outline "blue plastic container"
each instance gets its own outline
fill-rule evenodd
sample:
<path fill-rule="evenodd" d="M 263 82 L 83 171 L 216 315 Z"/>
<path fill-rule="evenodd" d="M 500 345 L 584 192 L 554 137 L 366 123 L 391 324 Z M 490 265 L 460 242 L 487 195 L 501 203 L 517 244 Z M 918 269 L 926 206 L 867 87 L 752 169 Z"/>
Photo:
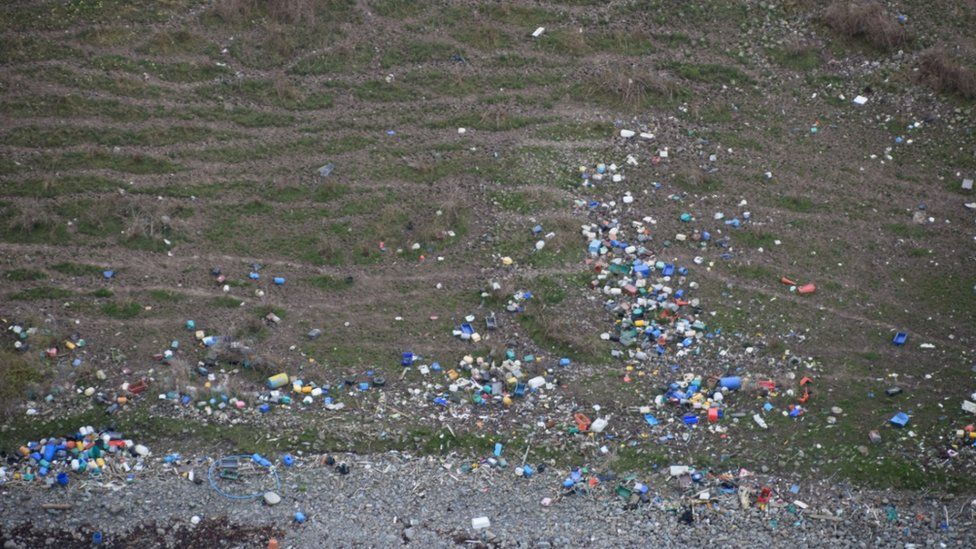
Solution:
<path fill-rule="evenodd" d="M 741 389 L 742 383 L 741 377 L 736 376 L 722 377 L 719 382 L 720 386 L 732 390 L 737 390 Z"/>

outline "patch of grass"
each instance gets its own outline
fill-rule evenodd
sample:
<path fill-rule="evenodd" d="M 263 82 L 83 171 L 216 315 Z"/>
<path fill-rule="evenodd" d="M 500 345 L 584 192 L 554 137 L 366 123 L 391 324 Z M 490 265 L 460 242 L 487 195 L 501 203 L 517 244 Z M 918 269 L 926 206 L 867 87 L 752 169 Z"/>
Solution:
<path fill-rule="evenodd" d="M 149 290 L 148 295 L 154 300 L 160 302 L 181 302 L 186 300 L 187 296 L 181 293 L 165 290 Z"/>
<path fill-rule="evenodd" d="M 673 460 L 664 452 L 659 449 L 646 445 L 632 446 L 628 445 L 620 449 L 612 463 L 613 469 L 619 473 L 637 472 L 645 474 L 658 468 L 673 462 Z"/>
<path fill-rule="evenodd" d="M 522 28 L 527 33 L 539 26 L 551 25 L 564 19 L 554 12 L 537 7 L 510 2 L 502 2 L 481 6 L 477 9 L 488 17 L 497 21 Z M 464 16 L 463 12 L 460 17 Z"/>
<path fill-rule="evenodd" d="M 566 290 L 562 285 L 561 280 L 546 276 L 541 276 L 534 279 L 530 284 L 532 290 L 534 295 L 538 296 L 541 302 L 550 305 L 555 305 L 560 303 L 566 298 Z"/>
<path fill-rule="evenodd" d="M 355 45 L 353 46 L 340 46 L 325 52 L 318 53 L 304 57 L 296 62 L 287 72 L 299 75 L 346 74 L 360 72 L 371 60 L 374 52 L 364 45 Z"/>
<path fill-rule="evenodd" d="M 560 357 L 567 357 L 579 362 L 593 364 L 598 364 L 605 359 L 594 344 L 584 344 L 573 337 L 573 333 L 568 324 L 562 323 L 562 316 L 554 313 L 548 314 L 543 309 L 535 313 L 519 315 L 518 320 L 519 324 L 533 341 L 542 348 Z"/>
<path fill-rule="evenodd" d="M 505 191 L 495 191 L 490 193 L 490 198 L 501 208 L 505 210 L 525 214 L 541 211 L 558 207 L 564 202 L 554 198 L 551 193 L 539 190 L 507 190 Z"/>
<path fill-rule="evenodd" d="M 142 306 L 134 302 L 119 302 L 113 301 L 104 304 L 100 309 L 103 314 L 112 318 L 124 320 L 133 318 L 139 315 L 142 310 Z"/>
<path fill-rule="evenodd" d="M 157 98 L 163 96 L 166 90 L 159 86 L 150 84 L 138 77 L 127 75 L 81 72 L 74 69 L 60 66 L 45 65 L 26 69 L 23 73 L 37 79 L 55 82 L 65 86 L 86 91 L 100 90 L 117 96 L 143 98 Z"/>
<path fill-rule="evenodd" d="M 758 247 L 768 248 L 774 245 L 776 237 L 767 233 L 750 229 L 734 232 L 733 238 L 733 242 L 737 243 L 745 247 L 754 248 L 760 248 Z"/>
<path fill-rule="evenodd" d="M 161 31 L 154 34 L 144 43 L 135 50 L 139 53 L 162 56 L 171 56 L 175 54 L 205 54 L 214 55 L 219 54 L 218 47 L 203 37 L 184 29 Z"/>
<path fill-rule="evenodd" d="M 0 3 L 0 19 L 13 30 L 54 30 L 67 29 L 82 25 L 97 25 L 123 21 L 130 25 L 152 23 L 166 20 L 177 12 L 186 9 L 186 4 L 181 0 L 103 0 L 97 1 L 72 0 L 66 1 L 35 3 Z"/>
<path fill-rule="evenodd" d="M 181 83 L 186 83 L 210 80 L 230 72 L 227 68 L 214 64 L 205 64 L 194 62 L 170 62 L 166 63 L 149 60 L 137 60 L 118 55 L 102 55 L 92 59 L 90 65 L 94 68 L 104 71 L 118 70 L 141 75 L 146 73 L 167 81 Z"/>
<path fill-rule="evenodd" d="M 289 126 L 295 123 L 295 117 L 290 114 L 258 111 L 240 108 L 225 109 L 219 108 L 193 108 L 174 112 L 172 116 L 186 120 L 202 119 L 202 120 L 219 122 L 224 121 L 234 123 L 246 128 L 279 127 Z"/>
<path fill-rule="evenodd" d="M 372 80 L 364 83 L 353 88 L 353 96 L 364 101 L 379 102 L 402 102 L 412 100 L 416 98 L 416 94 L 415 90 L 397 82 L 388 83 L 382 80 Z"/>
<path fill-rule="evenodd" d="M 768 48 L 767 52 L 773 62 L 783 67 L 799 71 L 811 71 L 818 68 L 823 64 L 818 49 L 808 45 L 793 44 L 782 47 Z"/>
<path fill-rule="evenodd" d="M 925 303 L 939 311 L 942 318 L 955 319 L 953 323 L 962 326 L 976 324 L 976 277 L 969 272 L 962 275 L 951 272 L 944 273 L 934 277 L 922 270 L 906 273 L 902 276 L 911 283 L 905 293 L 918 302 Z"/>
<path fill-rule="evenodd" d="M 261 105 L 276 107 L 292 110 L 312 110 L 330 108 L 333 104 L 333 98 L 331 94 L 323 91 L 311 93 L 306 93 L 294 82 L 284 77 L 278 77 L 274 79 L 260 79 L 256 78 L 236 80 L 232 82 L 222 82 L 208 87 L 198 88 L 198 93 L 203 97 L 210 99 L 223 99 L 227 97 L 252 101 Z"/>
<path fill-rule="evenodd" d="M 0 404 L 0 412 L 5 413 L 10 403 L 17 402 L 24 398 L 25 392 L 43 381 L 46 376 L 40 366 L 28 362 L 28 355 L 15 353 L 4 349 L 0 354 Z M 9 446 L 2 446 L 0 450 L 5 452 L 14 449 Z M 23 440 L 17 443 L 22 444 Z"/>
<path fill-rule="evenodd" d="M 485 52 L 493 52 L 509 48 L 513 43 L 513 37 L 502 28 L 493 23 L 478 20 L 474 20 L 454 27 L 450 32 L 451 36 L 462 43 Z"/>
<path fill-rule="evenodd" d="M 70 146 L 82 143 L 90 143 L 106 146 L 159 146 L 215 139 L 227 140 L 238 136 L 230 132 L 216 131 L 204 127 L 186 126 L 177 125 L 135 130 L 127 130 L 101 127 L 61 126 L 53 128 L 46 128 L 34 126 L 15 127 L 0 137 L 0 143 L 8 145 L 39 148 L 49 148 Z"/>
<path fill-rule="evenodd" d="M 866 44 L 876 49 L 883 51 L 891 50 L 908 42 L 910 38 L 908 31 L 886 12 L 884 7 L 877 1 L 858 2 L 837 1 L 830 5 L 824 14 L 824 21 L 829 28 L 840 35 Z"/>
<path fill-rule="evenodd" d="M 677 173 L 673 182 L 675 186 L 686 192 L 701 194 L 707 194 L 715 192 L 722 187 L 722 183 L 715 177 L 707 174 L 702 174 L 698 172 L 684 173 Z"/>
<path fill-rule="evenodd" d="M 491 62 L 493 66 L 504 68 L 519 68 L 537 65 L 539 61 L 535 58 L 531 57 L 526 57 L 516 53 L 503 53 L 493 57 Z"/>
<path fill-rule="evenodd" d="M 755 83 L 753 79 L 737 68 L 730 65 L 685 63 L 675 62 L 665 65 L 680 77 L 691 81 L 709 84 L 748 85 Z"/>
<path fill-rule="evenodd" d="M 11 269 L 6 271 L 5 271 L 3 275 L 5 279 L 12 281 L 30 281 L 43 280 L 47 278 L 47 274 L 41 271 L 29 269 Z"/>
<path fill-rule="evenodd" d="M 461 53 L 451 45 L 441 42 L 430 41 L 432 42 L 412 41 L 405 44 L 393 44 L 380 56 L 380 64 L 383 69 L 401 65 L 428 63 L 434 61 L 449 61 L 453 55 Z"/>
<path fill-rule="evenodd" d="M 425 0 L 370 0 L 368 4 L 378 15 L 397 20 L 401 20 L 415 16 L 422 12 L 429 6 L 429 2 Z"/>
<path fill-rule="evenodd" d="M 817 210 L 818 208 L 817 204 L 808 198 L 801 196 L 782 196 L 779 200 L 780 206 L 788 210 L 799 213 L 809 213 Z"/>
<path fill-rule="evenodd" d="M 627 56 L 637 56 L 648 55 L 656 50 L 649 35 L 639 31 L 613 31 L 590 33 L 582 33 L 576 28 L 571 29 L 559 29 L 549 30 L 533 42 L 541 50 L 551 53 L 577 57 L 597 52 L 609 53 Z"/>
<path fill-rule="evenodd" d="M 106 48 L 131 44 L 139 38 L 142 32 L 129 25 L 124 26 L 110 27 L 100 27 L 88 28 L 77 33 L 74 37 L 80 43 L 101 48 Z"/>
<path fill-rule="evenodd" d="M 46 40 L 39 37 L 26 36 L 22 37 L 10 36 L 2 36 L 0 40 L 0 64 L 12 64 L 44 61 L 56 59 L 68 59 L 78 55 L 77 50 L 63 43 L 51 40 Z"/>
<path fill-rule="evenodd" d="M 39 167 L 52 168 L 61 170 L 106 169 L 120 172 L 144 175 L 149 174 L 166 174 L 181 171 L 184 167 L 164 159 L 141 154 L 119 154 L 100 151 L 86 151 L 84 152 L 66 152 L 55 158 L 42 158 L 35 164 Z"/>
<path fill-rule="evenodd" d="M 894 223 L 886 226 L 888 232 L 900 238 L 913 239 L 919 239 L 925 237 L 927 233 L 923 227 L 915 225 L 911 225 L 900 223 Z"/>
<path fill-rule="evenodd" d="M 759 141 L 745 136 L 739 131 L 729 132 L 713 133 L 712 138 L 726 147 L 738 149 L 762 150 L 763 146 Z"/>
<path fill-rule="evenodd" d="M 57 272 L 71 276 L 77 277 L 92 276 L 96 276 L 101 277 L 105 268 L 94 265 L 69 262 L 63 262 L 47 266 L 48 268 Z"/>
<path fill-rule="evenodd" d="M 579 101 L 598 105 L 627 112 L 637 112 L 660 106 L 663 103 L 669 103 L 688 96 L 690 92 L 675 81 L 662 74 L 654 72 L 636 72 L 624 70 L 612 70 L 589 78 L 585 78 L 567 87 L 569 98 Z"/>
<path fill-rule="evenodd" d="M 146 120 L 150 115 L 150 111 L 144 107 L 125 104 L 117 100 L 103 99 L 92 99 L 75 95 L 69 94 L 62 96 L 31 95 L 9 98 L 0 104 L 0 112 L 8 116 L 27 117 L 51 117 L 60 118 L 81 116 L 90 117 L 106 117 L 114 120 L 130 122 Z"/>
<path fill-rule="evenodd" d="M 166 252 L 169 248 L 161 238 L 144 234 L 137 234 L 133 235 L 120 237 L 119 242 L 122 246 L 131 249 L 156 253 Z"/>
<path fill-rule="evenodd" d="M 41 286 L 22 290 L 8 295 L 8 299 L 15 300 L 26 300 L 31 301 L 35 300 L 56 299 L 62 299 L 70 297 L 74 295 L 71 291 L 60 288 L 47 286 Z"/>
<path fill-rule="evenodd" d="M 0 195 L 39 198 L 51 198 L 68 195 L 74 195 L 88 192 L 95 193 L 109 191 L 124 187 L 123 182 L 94 175 L 71 175 L 60 176 L 56 179 L 9 181 L 0 186 Z"/>
<path fill-rule="evenodd" d="M 965 100 L 976 100 L 976 69 L 964 65 L 958 61 L 951 58 L 944 50 L 933 49 L 923 52 L 919 64 L 919 79 L 938 93 L 955 94 Z"/>
<path fill-rule="evenodd" d="M 896 457 L 868 458 L 853 454 L 849 459 L 837 459 L 837 466 L 843 476 L 858 483 L 877 488 L 889 488 L 911 490 L 933 489 L 953 493 L 962 493 L 968 485 L 967 479 L 932 467 L 926 468 L 915 462 Z"/>
<path fill-rule="evenodd" d="M 764 266 L 760 265 L 730 264 L 729 270 L 734 276 L 755 280 L 777 280 L 777 276 L 775 273 Z"/>
<path fill-rule="evenodd" d="M 541 128 L 536 131 L 536 137 L 558 141 L 569 140 L 604 139 L 613 134 L 614 128 L 613 124 L 609 122 L 583 122 L 581 123 L 563 123 L 555 124 Z"/>
<path fill-rule="evenodd" d="M 542 123 L 546 120 L 542 118 L 514 116 L 500 110 L 495 110 L 490 112 L 476 113 L 470 113 L 436 121 L 428 122 L 427 127 L 436 129 L 464 127 L 464 128 L 488 131 L 508 131 Z"/>
<path fill-rule="evenodd" d="M 242 300 L 241 299 L 228 296 L 220 296 L 210 300 L 211 305 L 216 307 L 231 308 L 239 308 L 241 304 Z"/>
<path fill-rule="evenodd" d="M 339 278 L 327 275 L 321 275 L 308 279 L 309 284 L 316 288 L 328 291 L 340 291 L 348 289 L 353 285 L 352 277 L 343 278 Z"/>
<path fill-rule="evenodd" d="M 112 291 L 107 288 L 100 288 L 90 293 L 90 295 L 96 298 L 110 298 L 114 295 Z"/>

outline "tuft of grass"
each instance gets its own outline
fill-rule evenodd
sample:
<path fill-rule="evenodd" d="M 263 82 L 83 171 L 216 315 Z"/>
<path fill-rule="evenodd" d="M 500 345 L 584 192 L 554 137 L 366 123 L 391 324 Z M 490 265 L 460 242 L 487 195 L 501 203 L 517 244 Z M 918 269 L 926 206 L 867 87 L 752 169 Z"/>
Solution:
<path fill-rule="evenodd" d="M 507 131 L 526 127 L 544 122 L 545 118 L 525 117 L 510 115 L 502 110 L 492 110 L 479 113 L 470 113 L 428 123 L 427 127 L 438 129 L 463 127 L 473 129 L 488 131 Z"/>
<path fill-rule="evenodd" d="M 876 49 L 886 51 L 902 45 L 908 42 L 910 38 L 906 29 L 888 14 L 880 3 L 875 1 L 863 2 L 851 2 L 837 1 L 830 5 L 824 15 L 824 21 L 830 29 L 842 36 L 863 42 Z"/>
<path fill-rule="evenodd" d="M 673 184 L 686 192 L 702 194 L 706 194 L 714 192 L 722 187 L 722 183 L 716 178 L 712 176 L 698 172 L 692 172 L 688 173 L 677 173 Z"/>
<path fill-rule="evenodd" d="M 167 174 L 183 170 L 183 166 L 163 159 L 141 154 L 118 154 L 101 151 L 87 151 L 83 152 L 70 152 L 64 153 L 56 159 L 50 158 L 43 158 L 39 165 L 60 170 L 78 169 L 106 169 L 120 172 L 144 175 L 149 174 Z"/>
<path fill-rule="evenodd" d="M 330 108 L 333 104 L 332 95 L 326 92 L 305 93 L 296 83 L 281 75 L 272 79 L 242 79 L 231 82 L 222 82 L 209 87 L 199 88 L 198 93 L 205 98 L 214 99 L 222 99 L 230 97 L 252 101 L 261 105 L 276 107 L 292 110 L 310 110 Z"/>
<path fill-rule="evenodd" d="M 605 138 L 613 133 L 614 127 L 611 122 L 582 122 L 578 123 L 564 123 L 547 126 L 539 129 L 535 134 L 540 138 L 558 141 L 569 140 L 598 139 Z"/>
<path fill-rule="evenodd" d="M 136 130 L 126 130 L 100 127 L 70 126 L 47 127 L 27 126 L 14 128 L 0 137 L 0 143 L 7 145 L 38 148 L 49 148 L 70 146 L 82 143 L 90 143 L 105 146 L 161 146 L 212 139 L 225 140 L 238 136 L 229 132 L 219 132 L 203 127 L 176 125 Z"/>
<path fill-rule="evenodd" d="M 429 6 L 429 2 L 425 0 L 370 0 L 369 5 L 378 15 L 392 19 L 401 20 L 415 16 L 422 12 Z"/>
<path fill-rule="evenodd" d="M 809 213 L 817 209 L 817 204 L 808 198 L 800 196 L 782 196 L 779 201 L 780 205 L 784 208 L 791 211 L 801 213 Z"/>
<path fill-rule="evenodd" d="M 215 307 L 232 308 L 239 308 L 242 301 L 241 299 L 236 298 L 228 296 L 220 296 L 210 300 L 210 304 Z"/>
<path fill-rule="evenodd" d="M 352 277 L 340 278 L 327 275 L 320 275 L 307 280 L 311 285 L 317 288 L 328 291 L 340 291 L 348 289 L 354 284 Z"/>
<path fill-rule="evenodd" d="M 4 272 L 4 278 L 11 281 L 33 281 L 46 279 L 47 276 L 45 272 L 29 269 L 12 269 Z"/>
<path fill-rule="evenodd" d="M 924 228 L 919 226 L 900 223 L 895 223 L 887 225 L 886 229 L 892 234 L 899 237 L 909 239 L 918 239 L 923 237 L 927 234 Z"/>
<path fill-rule="evenodd" d="M 138 316 L 142 310 L 142 306 L 134 302 L 117 302 L 116 301 L 105 303 L 101 308 L 101 312 L 105 315 L 117 319 L 130 319 Z"/>
<path fill-rule="evenodd" d="M 345 74 L 358 72 L 369 63 L 374 53 L 364 45 L 355 45 L 353 46 L 339 46 L 325 52 L 317 53 L 304 57 L 295 63 L 288 71 L 290 74 L 304 75 Z"/>
<path fill-rule="evenodd" d="M 414 41 L 404 44 L 394 44 L 380 56 L 380 64 L 382 68 L 389 68 L 395 66 L 411 64 L 421 64 L 436 61 L 449 61 L 453 55 L 461 53 L 451 45 L 441 42 L 431 42 Z"/>
<path fill-rule="evenodd" d="M 353 88 L 353 93 L 355 97 L 364 101 L 383 102 L 398 102 L 409 101 L 416 98 L 416 92 L 412 89 L 397 82 L 388 83 L 382 80 L 371 80 L 363 83 Z"/>
<path fill-rule="evenodd" d="M 103 71 L 119 70 L 139 75 L 146 74 L 153 75 L 163 80 L 180 83 L 189 83 L 210 80 L 229 72 L 227 68 L 214 64 L 203 64 L 195 62 L 174 62 L 164 63 L 147 60 L 136 60 L 118 55 L 104 55 L 93 58 L 90 63 L 92 67 Z"/>
<path fill-rule="evenodd" d="M 113 292 L 107 288 L 100 288 L 90 293 L 90 295 L 96 298 L 109 298 L 114 296 Z"/>
<path fill-rule="evenodd" d="M 919 79 L 938 93 L 955 94 L 964 99 L 969 100 L 976 100 L 976 69 L 963 65 L 949 56 L 944 50 L 936 49 L 931 49 L 922 53 L 919 65 Z"/>
<path fill-rule="evenodd" d="M 187 296 L 181 293 L 165 290 L 150 290 L 147 294 L 154 300 L 160 302 L 180 302 L 186 300 Z"/>
<path fill-rule="evenodd" d="M 752 265 L 738 264 L 736 265 L 729 265 L 729 269 L 732 274 L 737 277 L 755 280 L 776 280 L 776 274 L 769 269 L 761 265 Z"/>
<path fill-rule="evenodd" d="M 183 29 L 167 31 L 156 32 L 143 44 L 135 50 L 139 53 L 162 56 L 170 56 L 176 54 L 213 54 L 218 53 L 217 47 L 201 36 Z"/>
<path fill-rule="evenodd" d="M 734 237 L 734 242 L 746 247 L 757 248 L 761 247 L 768 248 L 774 245 L 776 237 L 770 234 L 758 231 L 748 230 L 743 230 L 735 233 Z"/>
<path fill-rule="evenodd" d="M 0 354 L 0 404 L 0 413 L 6 414 L 11 403 L 17 402 L 25 396 L 25 390 L 29 390 L 43 381 L 45 377 L 44 373 L 38 365 L 34 365 L 28 362 L 28 355 L 20 354 L 4 350 Z"/>
<path fill-rule="evenodd" d="M 663 102 L 671 102 L 687 96 L 689 91 L 673 80 L 660 73 L 654 72 L 607 71 L 592 77 L 583 79 L 569 88 L 569 96 L 573 99 L 584 102 L 596 104 L 618 110 L 635 113 L 659 105 Z"/>
<path fill-rule="evenodd" d="M 74 295 L 71 291 L 60 288 L 47 286 L 39 286 L 41 287 L 30 288 L 8 295 L 8 299 L 15 300 L 23 300 L 27 301 L 51 299 L 62 299 L 70 297 Z"/>
<path fill-rule="evenodd" d="M 532 314 L 523 314 L 518 317 L 519 324 L 536 344 L 558 356 L 567 357 L 582 363 L 599 364 L 604 358 L 595 344 L 579 342 L 573 336 L 569 326 L 562 323 L 560 315 L 554 314 L 545 314 L 543 310 Z"/>
<path fill-rule="evenodd" d="M 822 61 L 819 51 L 814 46 L 799 44 L 792 44 L 784 47 L 776 48 L 771 48 L 767 50 L 770 57 L 775 63 L 783 67 L 801 71 L 811 71 L 818 68 L 822 65 Z"/>
<path fill-rule="evenodd" d="M 44 61 L 56 59 L 67 59 L 79 55 L 78 51 L 57 41 L 47 40 L 37 37 L 10 37 L 0 37 L 0 64 L 9 64 Z"/>
<path fill-rule="evenodd" d="M 732 66 L 719 64 L 706 64 L 673 62 L 666 66 L 684 79 L 707 84 L 726 84 L 730 85 L 741 84 L 754 84 L 754 80 L 737 68 Z"/>
<path fill-rule="evenodd" d="M 95 265 L 67 262 L 63 262 L 51 265 L 48 268 L 57 272 L 71 276 L 79 277 L 88 276 L 101 276 L 105 268 Z"/>

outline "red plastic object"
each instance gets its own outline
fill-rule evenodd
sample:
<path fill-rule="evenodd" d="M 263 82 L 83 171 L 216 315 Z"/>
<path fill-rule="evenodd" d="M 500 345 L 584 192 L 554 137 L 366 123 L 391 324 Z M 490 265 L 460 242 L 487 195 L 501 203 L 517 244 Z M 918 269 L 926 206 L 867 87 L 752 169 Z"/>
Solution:
<path fill-rule="evenodd" d="M 797 292 L 802 295 L 811 294 L 815 292 L 817 288 L 813 283 L 808 283 L 797 288 Z"/>
<path fill-rule="evenodd" d="M 762 504 L 766 504 L 770 502 L 771 496 L 771 488 L 767 487 L 763 487 L 760 494 L 757 498 L 757 503 Z"/>
<path fill-rule="evenodd" d="M 786 277 L 781 277 L 781 282 L 786 285 L 795 286 L 796 282 Z"/>
<path fill-rule="evenodd" d="M 580 432 L 587 432 L 591 424 L 591 420 L 585 415 L 581 413 L 577 413 L 574 417 L 577 427 Z"/>
<path fill-rule="evenodd" d="M 718 422 L 719 420 L 719 407 L 712 407 L 708 409 L 708 420 L 713 423 Z"/>

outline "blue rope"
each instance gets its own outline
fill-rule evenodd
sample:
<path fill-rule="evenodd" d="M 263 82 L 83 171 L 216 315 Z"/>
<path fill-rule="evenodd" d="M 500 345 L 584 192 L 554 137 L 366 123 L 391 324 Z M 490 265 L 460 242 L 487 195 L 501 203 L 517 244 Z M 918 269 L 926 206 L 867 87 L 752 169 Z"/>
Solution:
<path fill-rule="evenodd" d="M 265 493 L 260 491 L 250 494 L 230 494 L 220 489 L 214 478 L 214 471 L 221 462 L 225 459 L 250 459 L 252 455 L 243 454 L 241 455 L 224 456 L 214 461 L 208 470 L 208 478 L 211 488 L 220 495 L 226 498 L 236 500 L 246 500 L 255 499 L 262 496 Z M 278 475 L 274 466 L 272 466 L 267 469 L 275 481 L 275 491 L 280 491 L 281 483 Z"/>

